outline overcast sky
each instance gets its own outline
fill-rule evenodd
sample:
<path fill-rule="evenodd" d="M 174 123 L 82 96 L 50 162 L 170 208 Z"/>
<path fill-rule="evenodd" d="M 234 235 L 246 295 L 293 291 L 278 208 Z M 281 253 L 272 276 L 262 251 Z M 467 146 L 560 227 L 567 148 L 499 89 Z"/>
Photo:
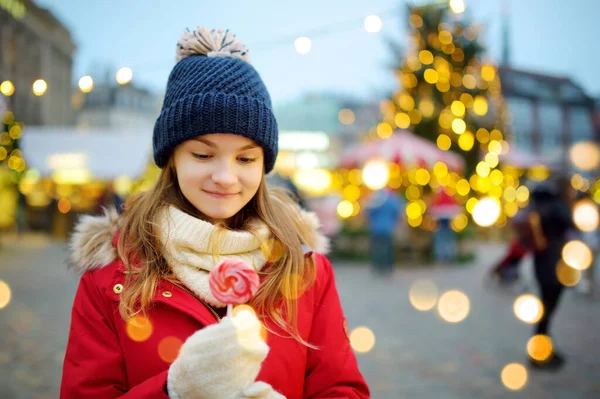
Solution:
<path fill-rule="evenodd" d="M 168 75 L 174 63 L 175 44 L 185 27 L 192 29 L 199 25 L 229 28 L 250 48 L 253 64 L 261 74 L 275 102 L 288 101 L 308 92 L 333 91 L 373 99 L 396 86 L 388 65 L 390 57 L 384 37 L 405 38 L 404 0 L 305 0 L 301 1 L 233 0 L 223 2 L 192 0 L 36 0 L 40 6 L 50 9 L 70 31 L 77 48 L 74 60 L 74 75 L 78 78 L 89 73 L 97 80 L 100 65 L 129 66 L 134 70 L 134 81 L 156 92 L 164 90 Z M 510 8 L 512 67 L 570 77 L 583 87 L 590 96 L 600 97 L 600 53 L 597 42 L 600 35 L 600 0 L 509 0 Z M 468 15 L 486 25 L 485 43 L 492 58 L 499 61 L 501 53 L 501 5 L 504 0 L 466 0 Z M 327 31 L 313 40 L 313 49 L 307 56 L 296 54 L 292 39 L 321 29 Z M 383 20 L 383 30 L 376 35 L 363 31 L 361 19 L 370 14 L 379 14 Z"/>

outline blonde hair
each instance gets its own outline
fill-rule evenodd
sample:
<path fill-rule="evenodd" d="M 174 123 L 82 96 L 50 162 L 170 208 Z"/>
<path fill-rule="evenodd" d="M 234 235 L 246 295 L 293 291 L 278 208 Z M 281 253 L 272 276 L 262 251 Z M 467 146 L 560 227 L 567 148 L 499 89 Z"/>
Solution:
<path fill-rule="evenodd" d="M 224 232 L 228 229 L 243 230 L 251 219 L 258 218 L 271 230 L 271 241 L 262 245 L 270 264 L 261 271 L 263 281 L 250 304 L 259 314 L 269 318 L 298 341 L 310 346 L 300 335 L 298 328 L 297 297 L 314 282 L 316 272 L 312 257 L 305 258 L 302 247 L 303 243 L 309 243 L 310 227 L 304 223 L 295 203 L 284 190 L 267 187 L 264 175 L 254 198 L 229 221 L 227 226 L 222 223 L 215 225 Z M 166 280 L 181 287 L 181 284 L 172 273 L 162 254 L 159 236 L 160 226 L 156 223 L 158 213 L 167 206 L 174 206 L 196 217 L 205 218 L 184 196 L 179 187 L 172 156 L 152 189 L 132 197 L 123 214 L 118 252 L 126 267 L 127 276 L 119 307 L 120 314 L 126 322 L 139 313 L 145 313 L 151 304 L 160 280 Z M 210 238 L 215 241 L 212 247 L 218 249 L 221 235 L 217 233 Z"/>

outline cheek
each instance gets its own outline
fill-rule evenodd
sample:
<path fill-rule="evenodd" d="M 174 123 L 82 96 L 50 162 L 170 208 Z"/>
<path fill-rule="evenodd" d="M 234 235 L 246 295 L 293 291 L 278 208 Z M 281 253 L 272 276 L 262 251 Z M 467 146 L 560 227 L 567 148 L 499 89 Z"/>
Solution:
<path fill-rule="evenodd" d="M 262 179 L 262 165 L 257 165 L 257 167 L 247 171 L 244 175 L 244 184 L 247 188 L 247 189 L 251 190 L 255 193 L 257 191 Z"/>
<path fill-rule="evenodd" d="M 190 188 L 198 185 L 199 182 L 203 180 L 203 175 L 201 169 L 197 167 L 194 167 L 194 164 L 190 162 L 181 162 L 177 167 L 177 176 L 180 187 L 185 193 L 186 188 Z"/>

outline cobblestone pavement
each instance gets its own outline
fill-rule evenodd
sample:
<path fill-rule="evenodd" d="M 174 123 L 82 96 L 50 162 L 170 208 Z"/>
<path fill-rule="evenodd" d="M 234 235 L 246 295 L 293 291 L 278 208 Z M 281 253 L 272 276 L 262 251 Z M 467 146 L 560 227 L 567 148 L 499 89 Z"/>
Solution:
<path fill-rule="evenodd" d="M 357 354 L 360 367 L 370 385 L 373 398 L 600 398 L 600 298 L 583 298 L 570 289 L 565 294 L 553 324 L 554 337 L 559 347 L 569 357 L 565 368 L 557 373 L 529 371 L 526 387 L 518 391 L 511 391 L 502 385 L 500 374 L 506 364 L 515 362 L 525 364 L 525 346 L 532 327 L 516 319 L 513 312 L 513 301 L 518 294 L 483 285 L 483 277 L 489 264 L 500 255 L 503 246 L 483 244 L 478 247 L 478 260 L 471 265 L 446 265 L 399 268 L 389 279 L 373 276 L 366 265 L 335 262 L 338 288 L 351 330 L 358 326 L 368 326 L 377 337 L 374 348 L 366 354 Z M 77 285 L 77 277 L 66 269 L 67 250 L 64 243 L 51 241 L 42 236 L 28 236 L 21 240 L 3 240 L 0 250 L 0 279 L 8 283 L 12 290 L 12 300 L 0 313 L 0 398 L 57 398 L 70 315 L 70 307 Z M 454 324 L 444 322 L 435 310 L 420 313 L 410 304 L 408 293 L 412 283 L 419 278 L 433 281 L 441 292 L 457 288 L 470 298 L 470 313 L 464 321 Z M 524 278 L 531 283 L 531 275 Z"/>

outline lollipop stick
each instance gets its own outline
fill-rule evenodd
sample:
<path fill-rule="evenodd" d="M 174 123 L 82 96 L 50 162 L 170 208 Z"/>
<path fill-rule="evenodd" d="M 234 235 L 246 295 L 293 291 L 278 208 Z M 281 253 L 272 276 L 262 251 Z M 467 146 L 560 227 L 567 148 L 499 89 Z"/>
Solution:
<path fill-rule="evenodd" d="M 227 307 L 227 317 L 231 318 L 232 308 L 232 304 L 228 304 Z"/>

